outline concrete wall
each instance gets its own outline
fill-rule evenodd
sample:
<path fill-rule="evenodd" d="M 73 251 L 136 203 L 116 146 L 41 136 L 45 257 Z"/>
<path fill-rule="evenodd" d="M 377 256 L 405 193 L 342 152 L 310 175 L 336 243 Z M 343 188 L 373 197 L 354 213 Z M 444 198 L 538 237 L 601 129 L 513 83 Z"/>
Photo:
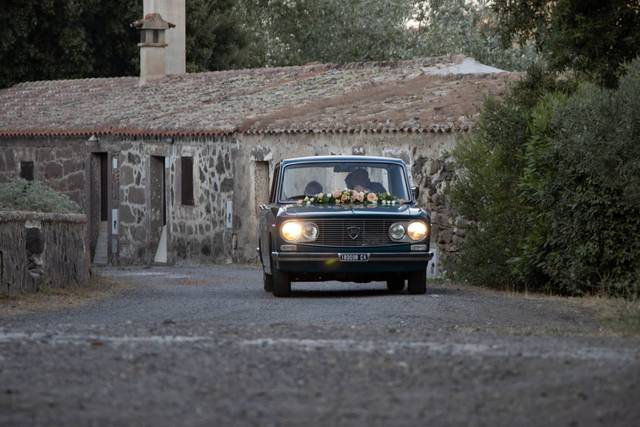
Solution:
<path fill-rule="evenodd" d="M 0 212 L 0 294 L 9 295 L 24 292 L 34 292 L 43 288 L 63 288 L 71 286 L 80 286 L 88 282 L 90 261 L 86 247 L 86 216 L 71 214 L 48 214 L 28 212 Z"/>

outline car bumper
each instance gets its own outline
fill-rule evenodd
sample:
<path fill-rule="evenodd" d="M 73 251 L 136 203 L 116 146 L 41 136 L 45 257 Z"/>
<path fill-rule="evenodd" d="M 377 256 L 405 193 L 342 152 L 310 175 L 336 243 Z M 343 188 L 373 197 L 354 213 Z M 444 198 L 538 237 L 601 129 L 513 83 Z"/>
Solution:
<path fill-rule="evenodd" d="M 428 252 L 369 252 L 369 260 L 364 262 L 341 262 L 338 253 L 320 252 L 279 252 L 273 251 L 271 255 L 276 269 L 283 272 L 332 273 L 368 273 L 403 272 L 425 268 L 434 254 Z"/>

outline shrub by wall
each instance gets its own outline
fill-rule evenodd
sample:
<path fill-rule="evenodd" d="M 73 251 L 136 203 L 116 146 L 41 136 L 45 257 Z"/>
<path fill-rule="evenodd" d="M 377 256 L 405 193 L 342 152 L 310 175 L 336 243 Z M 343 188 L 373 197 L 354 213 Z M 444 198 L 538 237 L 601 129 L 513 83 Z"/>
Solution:
<path fill-rule="evenodd" d="M 35 292 L 42 288 L 61 288 L 86 284 L 88 280 L 90 264 L 86 243 L 86 216 L 75 213 L 80 211 L 80 207 L 64 195 L 58 193 L 41 183 L 20 179 L 0 184 L 0 294 L 8 295 L 25 292 Z"/>
<path fill-rule="evenodd" d="M 68 213 L 80 213 L 80 207 L 65 195 L 57 192 L 40 182 L 36 181 L 27 181 L 23 179 L 18 179 L 3 183 L 0 183 L 0 210 L 30 211 L 45 212 Z"/>

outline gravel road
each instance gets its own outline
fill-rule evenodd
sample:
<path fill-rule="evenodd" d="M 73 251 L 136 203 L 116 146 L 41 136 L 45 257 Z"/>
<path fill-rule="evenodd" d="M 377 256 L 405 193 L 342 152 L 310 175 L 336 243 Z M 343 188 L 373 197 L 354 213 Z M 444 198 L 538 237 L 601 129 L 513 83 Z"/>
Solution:
<path fill-rule="evenodd" d="M 385 425 L 404 426 L 447 425 L 634 426 L 640 421 L 640 339 L 608 336 L 592 314 L 582 306 L 557 298 L 527 297 L 444 284 L 429 285 L 427 295 L 388 294 L 383 284 L 294 284 L 293 299 L 276 299 L 262 290 L 261 273 L 256 268 L 231 266 L 101 269 L 100 274 L 131 284 L 123 293 L 78 307 L 26 315 L 0 317 L 0 426 L 138 425 L 143 426 L 207 425 Z"/>

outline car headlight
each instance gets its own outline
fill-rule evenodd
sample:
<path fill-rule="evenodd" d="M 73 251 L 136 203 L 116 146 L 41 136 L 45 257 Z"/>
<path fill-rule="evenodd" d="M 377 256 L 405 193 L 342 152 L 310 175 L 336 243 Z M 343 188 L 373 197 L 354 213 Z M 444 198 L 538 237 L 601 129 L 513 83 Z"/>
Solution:
<path fill-rule="evenodd" d="M 301 223 L 294 221 L 289 221 L 283 223 L 280 229 L 280 232 L 283 239 L 289 242 L 297 242 L 302 235 L 302 230 L 303 228 Z"/>
<path fill-rule="evenodd" d="M 428 234 L 428 227 L 426 223 L 421 221 L 415 221 L 410 223 L 407 227 L 407 231 L 406 233 L 409 238 L 414 241 L 418 241 L 422 240 L 426 238 Z"/>
<path fill-rule="evenodd" d="M 399 223 L 395 223 L 390 226 L 389 231 L 389 236 L 390 236 L 392 240 L 402 240 L 405 235 L 405 228 L 403 224 Z"/>
<path fill-rule="evenodd" d="M 316 224 L 307 222 L 308 223 L 304 223 L 302 233 L 302 237 L 303 237 L 305 241 L 313 241 L 317 240 L 319 234 L 319 230 Z"/>
<path fill-rule="evenodd" d="M 280 226 L 280 234 L 285 241 L 293 243 L 315 241 L 319 235 L 319 230 L 316 224 L 309 222 L 287 221 Z"/>

